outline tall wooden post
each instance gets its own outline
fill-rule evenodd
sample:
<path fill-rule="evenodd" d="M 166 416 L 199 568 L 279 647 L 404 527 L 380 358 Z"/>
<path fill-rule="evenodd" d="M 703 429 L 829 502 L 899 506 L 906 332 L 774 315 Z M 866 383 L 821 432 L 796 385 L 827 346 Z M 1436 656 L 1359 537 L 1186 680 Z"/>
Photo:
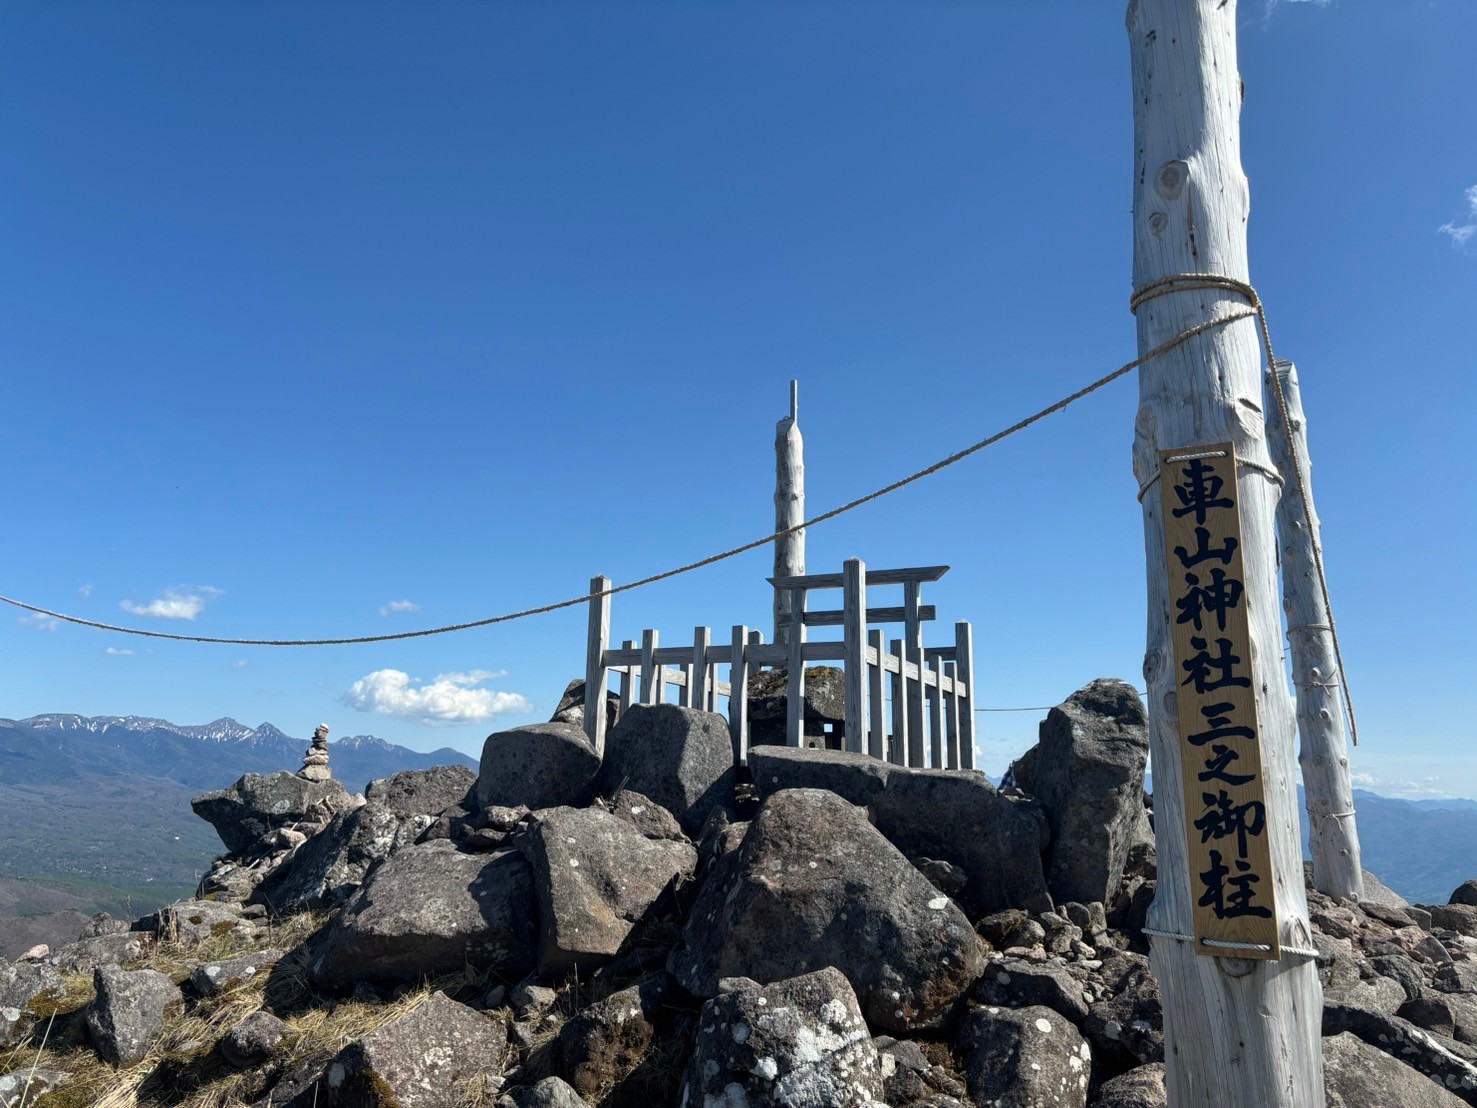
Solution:
<path fill-rule="evenodd" d="M 776 464 L 776 483 L 774 496 L 776 533 L 798 526 L 804 521 L 804 483 L 803 442 L 798 423 L 798 381 L 791 380 L 790 385 L 790 412 L 788 417 L 777 422 L 775 442 Z M 805 571 L 805 534 L 799 529 L 774 540 L 774 574 L 775 578 L 804 575 Z M 773 643 L 788 644 L 790 640 L 790 592 L 776 587 L 773 600 Z"/>
<path fill-rule="evenodd" d="M 610 578 L 597 574 L 590 582 L 585 686 L 584 729 L 596 753 L 603 754 L 607 724 L 607 692 L 608 668 L 605 664 L 604 655 L 608 645 L 610 617 Z"/>
<path fill-rule="evenodd" d="M 1292 363 L 1280 361 L 1272 369 L 1280 383 L 1291 426 L 1284 426 L 1270 378 L 1266 384 L 1268 440 L 1272 458 L 1287 482 L 1277 507 L 1276 519 L 1281 555 L 1283 598 L 1301 744 L 1299 756 L 1310 823 L 1310 847 L 1315 888 L 1329 896 L 1362 900 L 1363 878 L 1345 730 L 1338 697 L 1339 672 L 1330 619 L 1319 581 L 1315 548 L 1321 548 L 1320 526 L 1313 500 L 1305 421 L 1296 369 Z M 1303 500 L 1295 486 L 1294 457 L 1303 476 L 1310 518 L 1304 517 Z"/>
<path fill-rule="evenodd" d="M 1209 330 L 1142 366 L 1133 458 L 1142 496 L 1148 594 L 1145 662 L 1155 794 L 1158 884 L 1149 919 L 1152 962 L 1163 996 L 1168 1099 L 1177 1108 L 1322 1107 L 1321 994 L 1310 947 L 1296 810 L 1291 697 L 1278 675 L 1283 660 L 1272 520 L 1279 491 L 1265 446 L 1256 324 L 1248 319 Z M 1258 887 L 1264 900 L 1274 902 L 1282 948 L 1271 957 L 1215 957 L 1195 939 L 1193 916 L 1206 874 L 1191 874 L 1183 776 L 1201 770 L 1182 756 L 1178 696 L 1184 677 L 1175 661 L 1161 489 L 1147 487 L 1160 475 L 1160 451 L 1226 442 L 1235 448 L 1244 595 L 1251 658 L 1266 675 L 1253 689 L 1258 723 L 1265 824 L 1273 873 Z M 1236 59 L 1235 0 L 1130 0 L 1126 18 L 1131 54 L 1135 136 L 1133 226 L 1135 288 L 1172 276 L 1210 273 L 1246 282 L 1248 189 L 1239 158 L 1240 84 Z M 1137 342 L 1141 354 L 1206 320 L 1247 306 L 1233 291 L 1197 289 L 1156 296 L 1137 304 Z"/>

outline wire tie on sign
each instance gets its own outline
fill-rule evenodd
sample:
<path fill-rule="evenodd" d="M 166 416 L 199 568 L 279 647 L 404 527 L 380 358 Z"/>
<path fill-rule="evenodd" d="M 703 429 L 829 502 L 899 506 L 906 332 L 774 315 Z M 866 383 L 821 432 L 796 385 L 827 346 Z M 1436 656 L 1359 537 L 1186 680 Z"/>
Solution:
<path fill-rule="evenodd" d="M 1294 686 L 1298 688 L 1321 688 L 1336 689 L 1340 687 L 1339 682 L 1322 682 L 1312 681 L 1310 682 L 1293 682 Z"/>
<path fill-rule="evenodd" d="M 1311 630 L 1332 631 L 1331 625 L 1324 623 L 1317 623 L 1315 624 L 1306 624 L 1289 627 L 1286 632 L 1286 636 L 1290 637 L 1294 632 Z"/>
<path fill-rule="evenodd" d="M 1244 943 L 1206 938 L 1197 939 L 1193 936 L 1146 927 L 1141 929 L 1143 934 L 1197 944 L 1217 949 L 1255 951 L 1268 954 L 1272 949 L 1271 944 L 1251 943 Z M 1280 954 L 1295 955 L 1316 958 L 1318 954 L 1317 950 L 1283 945 L 1279 949 Z"/>

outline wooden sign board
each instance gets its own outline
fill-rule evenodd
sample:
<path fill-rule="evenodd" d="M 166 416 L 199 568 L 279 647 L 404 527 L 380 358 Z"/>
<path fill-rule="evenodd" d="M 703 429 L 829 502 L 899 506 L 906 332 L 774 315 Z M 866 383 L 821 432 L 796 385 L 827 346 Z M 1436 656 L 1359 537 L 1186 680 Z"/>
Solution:
<path fill-rule="evenodd" d="M 1242 541 L 1233 444 L 1225 443 L 1160 451 L 1160 482 L 1177 695 L 1182 775 L 1196 951 L 1205 955 L 1273 959 L 1279 956 L 1278 926 L 1265 802 L 1252 654 L 1242 563 Z"/>

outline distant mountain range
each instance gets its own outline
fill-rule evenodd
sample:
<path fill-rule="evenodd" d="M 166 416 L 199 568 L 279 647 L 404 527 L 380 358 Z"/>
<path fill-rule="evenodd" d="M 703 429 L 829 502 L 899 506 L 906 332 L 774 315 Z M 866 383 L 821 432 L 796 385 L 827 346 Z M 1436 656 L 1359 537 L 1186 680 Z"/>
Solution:
<path fill-rule="evenodd" d="M 86 913 L 99 910 L 137 915 L 191 892 L 200 873 L 223 848 L 212 828 L 193 814 L 188 800 L 202 791 L 225 787 L 243 774 L 298 770 L 310 740 L 290 736 L 268 722 L 252 728 L 227 718 L 194 727 L 146 717 L 87 717 L 71 714 L 48 714 L 21 720 L 0 718 L 0 878 L 23 879 L 0 898 L 0 957 L 23 930 L 3 923 L 5 917 L 35 917 L 61 910 Z M 330 769 L 352 791 L 362 791 L 368 781 L 407 769 L 458 763 L 476 767 L 477 761 L 449 747 L 423 754 L 366 734 L 330 742 Z"/>

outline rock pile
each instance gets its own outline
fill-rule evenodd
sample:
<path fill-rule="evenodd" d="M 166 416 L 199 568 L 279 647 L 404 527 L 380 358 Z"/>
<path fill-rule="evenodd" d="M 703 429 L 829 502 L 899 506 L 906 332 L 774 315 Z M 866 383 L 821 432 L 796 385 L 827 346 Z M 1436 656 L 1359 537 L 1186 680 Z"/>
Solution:
<path fill-rule="evenodd" d="M 1145 722 L 1128 685 L 1100 680 L 1052 711 L 1006 793 L 975 772 L 909 770 L 825 749 L 754 748 L 747 781 L 736 781 L 726 727 L 711 713 L 662 705 L 627 710 L 612 729 L 603 761 L 567 719 L 489 736 L 479 775 L 449 767 L 395 775 L 350 798 L 335 781 L 251 776 L 193 802 L 229 849 L 203 881 L 200 896 L 129 924 L 100 917 L 71 945 L 0 969 L 0 1106 L 90 1103 L 124 1083 L 145 1103 L 529 1108 L 802 1106 L 1164 1108 L 1163 1013 L 1141 926 L 1157 878 L 1142 794 Z M 1477 885 L 1462 886 L 1447 905 L 1410 906 L 1371 879 L 1362 904 L 1308 895 L 1320 970 L 1329 1105 L 1477 1105 Z"/>
<path fill-rule="evenodd" d="M 311 739 L 311 744 L 305 755 L 302 767 L 296 776 L 309 781 L 322 782 L 330 779 L 328 742 L 327 737 L 330 728 L 325 724 L 318 724 Z"/>

